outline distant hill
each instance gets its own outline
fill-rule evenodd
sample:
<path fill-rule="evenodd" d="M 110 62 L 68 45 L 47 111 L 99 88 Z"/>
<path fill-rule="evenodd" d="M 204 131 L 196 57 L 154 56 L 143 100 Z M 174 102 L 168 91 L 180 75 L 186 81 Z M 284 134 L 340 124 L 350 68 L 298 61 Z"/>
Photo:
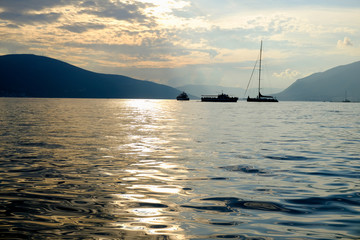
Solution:
<path fill-rule="evenodd" d="M 244 98 L 245 90 L 246 89 L 240 88 L 236 88 L 219 86 L 211 85 L 184 85 L 176 88 L 180 90 L 184 91 L 192 95 L 200 97 L 201 95 L 218 94 L 223 92 L 224 93 L 241 98 Z M 284 89 L 267 88 L 263 89 L 262 88 L 262 93 L 267 94 L 271 94 L 280 92 L 280 91 Z M 257 93 L 257 89 L 249 89 L 247 93 L 247 95 L 251 94 L 256 95 Z"/>
<path fill-rule="evenodd" d="M 279 100 L 300 101 L 341 101 L 345 99 L 345 93 L 350 101 L 360 101 L 360 61 L 345 65 L 336 67 L 320 73 L 316 73 L 304 78 L 298 80 L 282 92 L 276 95 Z"/>
<path fill-rule="evenodd" d="M 148 81 L 137 80 L 129 77 L 119 75 L 103 74 L 88 71 L 58 60 L 41 56 L 26 54 L 17 54 L 13 55 L 8 55 L 0 56 L 0 97 L 33 97 L 66 98 L 140 98 L 163 99 L 174 99 L 181 92 L 174 88 Z"/>

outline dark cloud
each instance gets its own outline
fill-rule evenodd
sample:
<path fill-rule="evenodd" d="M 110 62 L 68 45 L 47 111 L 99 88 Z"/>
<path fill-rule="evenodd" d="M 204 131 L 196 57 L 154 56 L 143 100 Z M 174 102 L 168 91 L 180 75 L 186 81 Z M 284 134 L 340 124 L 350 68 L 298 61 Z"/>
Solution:
<path fill-rule="evenodd" d="M 39 11 L 44 9 L 62 5 L 69 5 L 74 0 L 0 0 L 0 8 L 3 10 L 0 14 L 0 19 L 11 21 L 13 23 L 22 25 L 25 24 L 46 23 L 50 23 L 56 21 L 62 15 L 54 12 L 48 13 L 41 13 L 39 14 L 31 13 L 31 11 Z"/>
<path fill-rule="evenodd" d="M 99 29 L 103 29 L 106 28 L 106 25 L 101 24 L 83 23 L 78 23 L 71 25 L 66 25 L 59 28 L 63 29 L 68 30 L 68 31 L 76 33 L 81 33 L 86 32 L 86 31 L 95 29 L 95 30 Z"/>
<path fill-rule="evenodd" d="M 99 1 L 87 1 L 82 3 L 83 6 L 87 6 L 89 8 L 80 12 L 80 13 L 84 13 L 94 15 L 100 17 L 114 18 L 114 19 L 127 21 L 130 22 L 136 22 L 152 26 L 151 25 L 155 26 L 155 21 L 144 14 L 143 10 L 153 5 L 151 4 L 146 4 L 138 2 L 131 3 L 123 2 Z"/>
<path fill-rule="evenodd" d="M 17 24 L 32 24 L 41 22 L 45 23 L 49 23 L 55 21 L 62 15 L 58 13 L 38 14 L 34 14 L 15 12 L 1 12 L 0 15 L 0 19 L 7 20 Z"/>
<path fill-rule="evenodd" d="M 19 28 L 19 26 L 15 24 L 7 24 L 6 27 L 16 29 L 14 28 Z"/>
<path fill-rule="evenodd" d="M 69 0 L 66 1 L 62 0 L 0 0 L 0 8 L 4 9 L 6 13 L 7 12 L 25 12 L 33 10 L 41 10 L 45 8 L 49 8 L 60 5 L 65 5 L 69 4 Z"/>
<path fill-rule="evenodd" d="M 78 14 L 90 14 L 102 18 L 104 17 L 127 21 L 133 23 L 138 23 L 152 27 L 156 26 L 154 19 L 150 18 L 144 13 L 144 9 L 153 5 L 137 2 L 131 2 L 103 0 L 91 0 L 87 1 L 67 0 L 0 0 L 0 19 L 7 20 L 17 24 L 32 24 L 36 22 L 52 22 L 58 19 L 62 15 L 59 13 L 39 14 L 35 14 L 31 11 L 40 11 L 44 9 L 49 9 L 61 6 L 74 6 L 80 9 Z M 63 28 L 73 32 L 82 32 L 87 31 L 86 29 L 90 27 L 79 24 L 72 26 L 64 26 Z M 100 25 L 94 25 L 93 28 L 98 29 L 103 27 Z"/>
<path fill-rule="evenodd" d="M 82 2 L 80 6 L 82 7 L 86 7 L 84 8 L 89 7 L 95 7 L 96 5 L 97 4 L 93 1 L 85 1 L 83 2 Z"/>

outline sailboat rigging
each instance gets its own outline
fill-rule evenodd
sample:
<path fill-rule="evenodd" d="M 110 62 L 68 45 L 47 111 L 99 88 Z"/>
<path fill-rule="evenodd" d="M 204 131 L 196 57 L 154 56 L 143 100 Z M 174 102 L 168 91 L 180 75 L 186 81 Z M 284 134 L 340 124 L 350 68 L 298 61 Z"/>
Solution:
<path fill-rule="evenodd" d="M 247 102 L 278 102 L 278 100 L 272 96 L 268 96 L 262 95 L 260 91 L 261 83 L 261 72 L 262 54 L 262 42 L 261 40 L 260 51 L 259 69 L 258 90 L 258 96 L 254 98 L 247 97 Z M 253 71 L 251 77 L 253 76 L 254 70 Z M 250 83 L 251 79 L 250 77 L 249 83 Z M 256 61 L 255 65 L 256 67 L 256 63 L 257 63 Z M 249 86 L 249 84 L 247 85 Z M 247 92 L 247 89 L 246 90 Z M 246 92 L 245 93 L 246 95 Z"/>

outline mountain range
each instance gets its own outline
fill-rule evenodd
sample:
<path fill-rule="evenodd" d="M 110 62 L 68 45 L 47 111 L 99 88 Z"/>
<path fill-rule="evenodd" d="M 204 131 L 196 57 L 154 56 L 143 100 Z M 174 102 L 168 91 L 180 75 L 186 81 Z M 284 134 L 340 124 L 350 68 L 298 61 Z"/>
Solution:
<path fill-rule="evenodd" d="M 174 99 L 181 91 L 185 91 L 189 94 L 191 99 L 198 99 L 199 96 L 205 94 L 217 94 L 222 92 L 242 98 L 245 91 L 241 88 L 232 88 L 217 86 L 187 85 L 176 88 L 143 80 L 139 80 L 122 75 L 106 74 L 91 72 L 58 60 L 42 56 L 27 54 L 13 54 L 0 56 L 0 97 L 33 97 L 66 98 L 134 98 L 157 99 Z M 320 73 L 316 73 L 304 78 L 299 79 L 286 89 L 280 92 L 280 89 L 264 89 L 262 93 L 275 95 L 281 101 L 342 101 L 346 97 L 351 101 L 360 101 L 360 61 L 349 64 L 336 67 Z"/>
<path fill-rule="evenodd" d="M 349 64 L 335 67 L 320 73 L 315 73 L 305 78 L 299 79 L 286 89 L 280 93 L 276 95 L 279 100 L 298 101 L 342 101 L 346 97 L 351 101 L 360 101 L 360 61 Z"/>
<path fill-rule="evenodd" d="M 58 60 L 41 56 L 26 54 L 16 54 L 0 56 L 0 96 L 5 97 L 37 97 L 60 98 L 137 98 L 160 99 L 175 99 L 180 92 L 179 90 L 168 86 L 148 81 L 139 80 L 120 75 L 104 74 L 88 71 Z"/>

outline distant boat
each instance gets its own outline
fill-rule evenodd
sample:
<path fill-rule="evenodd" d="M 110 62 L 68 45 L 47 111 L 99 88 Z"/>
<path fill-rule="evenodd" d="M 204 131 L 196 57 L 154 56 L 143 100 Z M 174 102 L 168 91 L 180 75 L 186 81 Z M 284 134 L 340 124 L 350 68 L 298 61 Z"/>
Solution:
<path fill-rule="evenodd" d="M 239 97 L 230 97 L 229 95 L 222 93 L 221 94 L 215 95 L 202 95 L 201 100 L 203 102 L 237 102 L 238 98 Z"/>
<path fill-rule="evenodd" d="M 188 96 L 185 92 L 183 92 L 177 96 L 176 99 L 179 101 L 186 101 L 190 100 Z"/>
<path fill-rule="evenodd" d="M 350 102 L 350 101 L 347 97 L 347 91 L 345 91 L 345 97 L 343 101 L 341 102 Z"/>
<path fill-rule="evenodd" d="M 261 94 L 260 92 L 261 74 L 261 67 L 262 49 L 262 42 L 261 40 L 260 53 L 259 71 L 259 75 L 258 92 L 258 96 L 255 98 L 250 98 L 248 95 L 247 100 L 247 102 L 278 102 L 278 100 L 272 96 L 266 96 Z"/>

